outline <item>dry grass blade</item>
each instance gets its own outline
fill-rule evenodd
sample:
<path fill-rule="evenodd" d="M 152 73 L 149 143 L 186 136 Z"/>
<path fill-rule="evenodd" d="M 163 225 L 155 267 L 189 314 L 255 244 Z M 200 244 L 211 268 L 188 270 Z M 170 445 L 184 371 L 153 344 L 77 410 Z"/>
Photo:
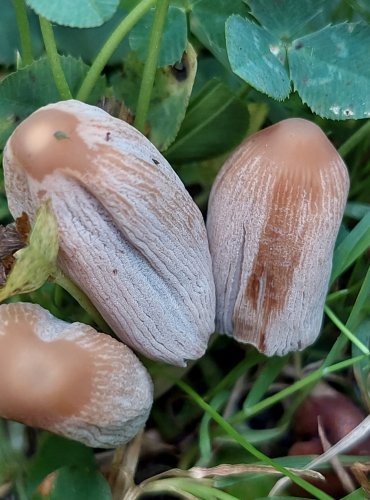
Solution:
<path fill-rule="evenodd" d="M 367 416 L 359 425 L 343 438 L 321 455 L 310 462 L 304 469 L 312 468 L 329 461 L 339 454 L 344 452 L 358 444 L 368 436 L 370 432 L 370 416 Z M 270 492 L 268 496 L 274 496 L 278 494 L 290 483 L 289 479 L 284 477 L 277 482 Z"/>
<path fill-rule="evenodd" d="M 111 467 L 111 474 L 110 481 L 113 491 L 112 496 L 113 500 L 118 500 L 125 498 L 125 494 L 134 486 L 134 477 L 140 453 L 143 437 L 143 431 L 140 431 L 130 443 L 117 449 L 114 455 Z"/>
<path fill-rule="evenodd" d="M 351 477 L 343 466 L 338 458 L 338 456 L 334 456 L 330 461 L 331 464 L 337 476 L 339 481 L 342 485 L 345 490 L 349 493 L 355 490 L 356 488 L 353 481 Z M 330 449 L 332 445 L 327 438 L 324 428 L 321 421 L 320 416 L 318 419 L 318 431 L 322 446 L 325 452 Z"/>
<path fill-rule="evenodd" d="M 189 470 L 189 476 L 197 479 L 211 477 L 215 478 L 234 475 L 252 473 L 275 474 L 281 475 L 281 473 L 271 466 L 259 465 L 231 464 L 223 464 L 221 465 L 209 468 L 198 467 L 194 467 Z M 324 476 L 320 472 L 305 469 L 287 468 L 290 471 L 307 479 L 315 479 L 324 480 Z"/>
<path fill-rule="evenodd" d="M 252 473 L 271 474 L 281 475 L 281 473 L 271 466 L 248 464 L 222 464 L 217 466 L 208 468 L 204 467 L 193 467 L 189 470 L 173 469 L 166 471 L 150 478 L 142 482 L 140 486 L 144 486 L 150 482 L 173 477 L 182 478 L 205 479 Z M 324 480 L 324 476 L 319 472 L 306 469 L 286 468 L 290 471 L 307 479 Z"/>
<path fill-rule="evenodd" d="M 241 398 L 241 395 L 244 393 L 246 384 L 246 375 L 244 374 L 238 378 L 232 390 L 224 411 L 223 414 L 223 418 L 227 419 L 235 413 L 235 409 L 237 405 Z"/>
<path fill-rule="evenodd" d="M 8 482 L 1 485 L 0 486 L 0 498 L 5 498 L 10 492 L 12 488 L 12 483 Z"/>
<path fill-rule="evenodd" d="M 369 498 L 370 496 L 370 483 L 368 478 L 367 475 L 370 471 L 370 463 L 363 463 L 355 462 L 351 468 L 351 470 L 354 475 L 359 483 L 366 493 Z"/>

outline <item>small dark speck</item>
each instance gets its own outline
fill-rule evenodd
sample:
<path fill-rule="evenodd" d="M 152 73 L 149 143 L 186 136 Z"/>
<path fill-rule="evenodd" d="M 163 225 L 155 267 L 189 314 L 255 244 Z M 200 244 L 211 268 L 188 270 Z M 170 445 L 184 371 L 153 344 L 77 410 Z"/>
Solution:
<path fill-rule="evenodd" d="M 152 160 L 155 165 L 159 165 L 160 162 L 154 158 L 152 158 Z"/>
<path fill-rule="evenodd" d="M 62 131 L 57 131 L 53 134 L 56 139 L 59 140 L 69 139 L 68 135 L 64 132 Z"/>
<path fill-rule="evenodd" d="M 304 44 L 300 41 L 298 42 L 294 45 L 294 47 L 297 51 L 298 50 L 304 47 Z"/>
<path fill-rule="evenodd" d="M 20 121 L 20 117 L 18 115 L 14 115 L 14 117 L 13 118 L 15 123 L 18 123 Z"/>
<path fill-rule="evenodd" d="M 106 141 L 109 142 L 111 138 L 111 133 L 109 132 L 107 132 L 105 138 Z"/>
<path fill-rule="evenodd" d="M 113 271 L 112 271 L 114 275 L 117 275 L 118 271 L 117 269 L 113 269 Z"/>

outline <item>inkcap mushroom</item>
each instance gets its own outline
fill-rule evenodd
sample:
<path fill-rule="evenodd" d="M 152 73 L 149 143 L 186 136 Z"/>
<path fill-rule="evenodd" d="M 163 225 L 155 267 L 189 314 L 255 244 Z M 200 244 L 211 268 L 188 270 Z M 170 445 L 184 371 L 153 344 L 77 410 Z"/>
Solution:
<path fill-rule="evenodd" d="M 127 344 L 150 358 L 182 366 L 189 359 L 196 359 L 203 355 L 210 335 L 214 330 L 215 303 L 214 282 L 205 226 L 200 212 L 174 171 L 155 147 L 139 132 L 127 123 L 112 117 L 100 108 L 71 100 L 49 105 L 36 111 L 19 125 L 8 141 L 4 153 L 4 166 L 6 190 L 10 211 L 15 218 L 25 211 L 32 221 L 41 202 L 50 199 L 58 222 L 60 242 L 59 265 L 62 271 L 85 292 L 115 333 Z"/>
<path fill-rule="evenodd" d="M 79 323 L 70 324 L 56 318 L 37 304 L 19 303 L 0 304 L 0 364 L 2 372 L 0 379 L 0 413 L 2 417 L 18 421 L 30 426 L 38 427 L 80 442 L 92 447 L 110 448 L 119 446 L 133 438 L 144 425 L 149 414 L 152 403 L 152 382 L 145 368 L 128 347 L 107 335 L 96 331 L 92 327 Z"/>
<path fill-rule="evenodd" d="M 304 119 L 293 118 L 285 120 L 261 131 L 246 139 L 228 159 L 215 180 L 209 201 L 207 227 L 216 287 L 216 330 L 234 336 L 237 340 L 252 344 L 267 355 L 282 355 L 305 348 L 315 340 L 319 332 L 332 264 L 333 250 L 345 206 L 349 185 L 347 169 L 342 159 L 319 127 Z"/>

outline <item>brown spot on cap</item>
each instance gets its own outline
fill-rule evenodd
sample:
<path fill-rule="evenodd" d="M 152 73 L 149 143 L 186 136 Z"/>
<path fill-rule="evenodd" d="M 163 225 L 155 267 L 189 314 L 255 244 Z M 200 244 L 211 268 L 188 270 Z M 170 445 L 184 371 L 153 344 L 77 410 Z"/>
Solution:
<path fill-rule="evenodd" d="M 264 130 L 254 136 L 250 141 L 255 155 L 261 157 L 261 164 L 265 166 L 266 175 L 274 175 L 267 213 L 257 252 L 255 256 L 251 273 L 245 289 L 245 301 L 249 301 L 260 318 L 258 325 L 252 326 L 235 312 L 235 332 L 253 330 L 260 349 L 265 350 L 265 333 L 267 324 L 283 310 L 292 283 L 294 272 L 299 264 L 302 253 L 305 249 L 305 233 L 312 216 L 321 206 L 322 188 L 320 171 L 329 168 L 339 155 L 318 126 L 305 120 L 296 118 L 286 120 Z M 307 213 L 306 219 L 302 224 L 300 213 L 304 208 Z"/>
<path fill-rule="evenodd" d="M 78 415 L 81 409 L 90 400 L 92 388 L 93 362 L 90 353 L 74 343 L 66 340 L 44 341 L 37 335 L 35 320 L 29 312 L 24 315 L 18 309 L 16 317 L 9 314 L 2 314 L 2 320 L 0 326 L 0 365 L 3 369 L 0 379 L 0 414 L 5 417 L 38 427 L 42 427 L 61 420 L 72 415 Z"/>
<path fill-rule="evenodd" d="M 143 426 L 149 413 L 152 401 L 152 385 L 149 375 L 135 356 L 127 347 L 108 336 L 80 323 L 69 324 L 54 317 L 37 304 L 18 303 L 0 304 L 0 416 L 18 421 L 56 433 L 94 447 L 116 447 L 130 440 Z"/>
<path fill-rule="evenodd" d="M 41 109 L 22 122 L 16 129 L 11 138 L 11 142 L 14 156 L 31 177 L 40 181 L 47 175 L 51 174 L 56 170 L 68 170 L 84 173 L 87 168 L 91 168 L 91 158 L 94 153 L 85 143 L 78 134 L 78 119 L 71 113 L 54 109 Z"/>

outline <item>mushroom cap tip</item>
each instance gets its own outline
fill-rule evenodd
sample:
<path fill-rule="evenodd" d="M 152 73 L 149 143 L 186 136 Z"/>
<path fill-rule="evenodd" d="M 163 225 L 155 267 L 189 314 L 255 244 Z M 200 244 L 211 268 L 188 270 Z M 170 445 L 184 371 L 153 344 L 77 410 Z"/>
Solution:
<path fill-rule="evenodd" d="M 303 167 L 316 168 L 320 168 L 324 165 L 328 165 L 334 160 L 340 158 L 338 153 L 319 126 L 312 122 L 301 118 L 290 118 L 277 123 L 263 130 L 254 136 L 257 144 L 266 151 L 266 152 L 276 164 L 283 164 L 287 161 L 292 168 L 302 165 Z"/>

